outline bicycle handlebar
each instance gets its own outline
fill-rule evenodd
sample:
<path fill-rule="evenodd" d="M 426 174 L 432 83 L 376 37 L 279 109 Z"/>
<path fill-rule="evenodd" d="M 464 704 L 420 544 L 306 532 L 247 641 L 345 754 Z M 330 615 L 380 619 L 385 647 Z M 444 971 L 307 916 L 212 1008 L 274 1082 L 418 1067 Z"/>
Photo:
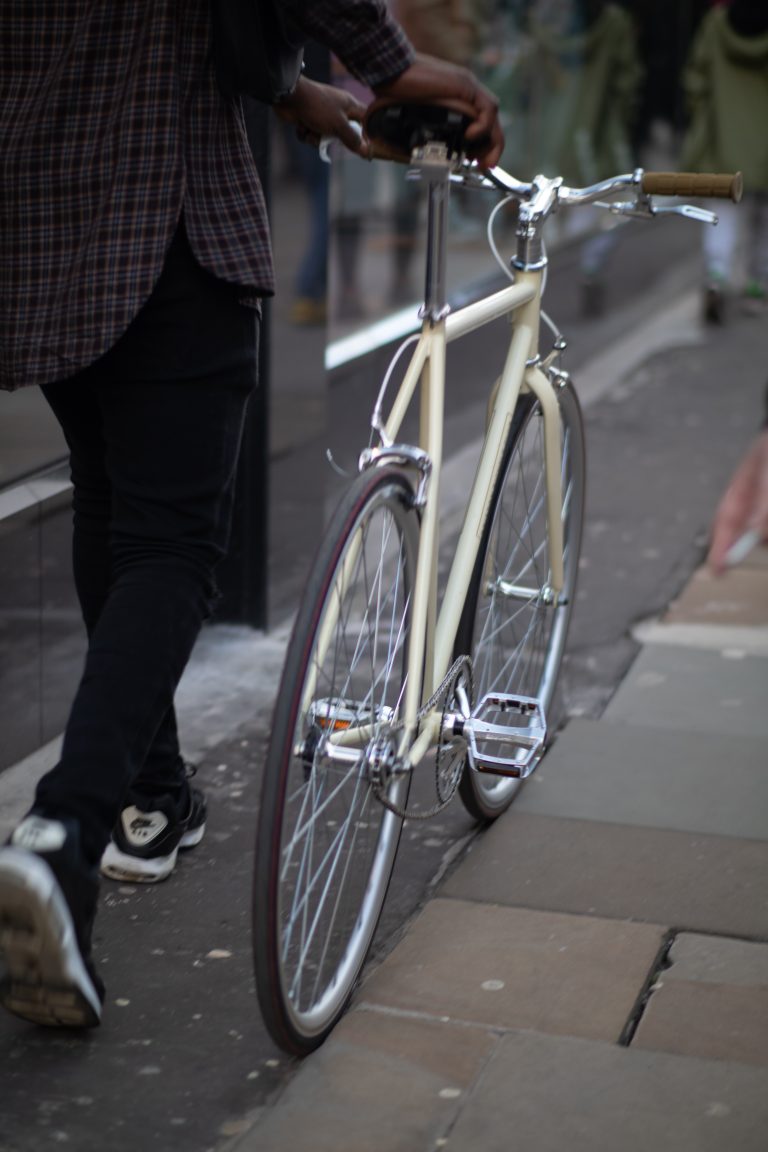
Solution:
<path fill-rule="evenodd" d="M 646 195 L 716 198 L 729 199 L 737 203 L 741 200 L 743 192 L 743 178 L 740 172 L 733 174 L 656 172 L 644 172 L 640 186 Z"/>
<path fill-rule="evenodd" d="M 737 203 L 741 200 L 743 192 L 743 178 L 740 172 L 734 174 L 655 172 L 637 172 L 615 177 L 582 188 L 570 187 L 560 184 L 557 189 L 557 201 L 573 205 L 592 203 L 604 197 L 631 187 L 640 188 L 643 194 L 663 196 L 717 198 L 730 199 Z M 535 185 L 518 181 L 502 169 L 496 168 L 480 176 L 472 169 L 474 180 L 482 186 L 495 188 L 522 199 L 528 199 L 535 189 Z M 457 182 L 467 183 L 468 173 L 464 172 L 456 177 Z"/>
<path fill-rule="evenodd" d="M 385 97 L 373 101 L 366 110 L 363 125 L 369 140 L 369 157 L 408 163 L 417 147 L 425 148 L 432 142 L 440 142 L 456 164 L 453 177 L 468 185 L 495 188 L 522 200 L 538 199 L 546 186 L 552 208 L 555 203 L 586 204 L 627 187 L 638 188 L 642 198 L 656 195 L 676 197 L 715 197 L 740 202 L 743 190 L 742 174 L 647 172 L 638 169 L 632 173 L 605 180 L 584 188 L 565 187 L 561 178 L 550 180 L 540 176 L 531 183 L 521 183 L 499 167 L 481 173 L 471 159 L 471 151 L 461 159 L 462 152 L 466 152 L 464 133 L 473 116 L 473 108 L 461 101 L 447 100 L 426 103 L 397 100 Z"/>

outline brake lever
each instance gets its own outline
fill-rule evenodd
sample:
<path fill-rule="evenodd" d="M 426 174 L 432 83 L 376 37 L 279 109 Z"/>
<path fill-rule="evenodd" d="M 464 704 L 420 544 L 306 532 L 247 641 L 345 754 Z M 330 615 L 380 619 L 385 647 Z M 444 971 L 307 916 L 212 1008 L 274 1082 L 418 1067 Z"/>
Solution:
<path fill-rule="evenodd" d="M 674 205 L 659 207 L 648 197 L 642 196 L 632 201 L 610 202 L 596 202 L 596 206 L 608 210 L 615 215 L 619 215 L 635 218 L 648 218 L 660 215 L 676 214 L 695 221 L 715 225 L 719 222 L 716 214 L 708 210 L 692 205 Z"/>
<path fill-rule="evenodd" d="M 716 225 L 719 219 L 716 213 L 693 205 L 681 205 L 658 208 L 655 208 L 655 214 L 659 215 L 666 214 L 677 214 L 701 223 L 705 223 Z"/>
<path fill-rule="evenodd" d="M 631 201 L 596 201 L 594 206 L 610 211 L 612 214 L 636 218 L 650 218 L 657 214 L 658 210 L 648 197 L 643 196 Z"/>

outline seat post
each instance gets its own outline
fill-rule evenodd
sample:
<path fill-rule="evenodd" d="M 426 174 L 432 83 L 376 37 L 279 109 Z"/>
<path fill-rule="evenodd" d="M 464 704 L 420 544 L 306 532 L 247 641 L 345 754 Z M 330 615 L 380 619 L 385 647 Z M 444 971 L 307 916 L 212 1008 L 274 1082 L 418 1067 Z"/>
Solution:
<path fill-rule="evenodd" d="M 432 142 L 422 147 L 415 149 L 412 156 L 412 166 L 407 178 L 426 180 L 428 187 L 427 242 L 424 304 L 420 311 L 420 317 L 434 324 L 445 318 L 449 310 L 447 299 L 446 265 L 450 177 L 453 161 L 445 144 L 438 142 Z"/>

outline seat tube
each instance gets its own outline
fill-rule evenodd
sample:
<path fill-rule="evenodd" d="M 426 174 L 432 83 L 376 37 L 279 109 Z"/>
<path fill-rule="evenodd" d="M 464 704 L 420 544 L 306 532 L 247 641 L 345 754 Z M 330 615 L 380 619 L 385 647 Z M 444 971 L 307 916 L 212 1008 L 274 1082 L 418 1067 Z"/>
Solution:
<path fill-rule="evenodd" d="M 445 144 L 434 143 L 427 146 L 414 156 L 416 163 L 414 174 L 428 183 L 427 243 L 424 304 L 420 313 L 421 317 L 433 324 L 443 320 L 448 311 L 447 298 L 446 259 L 451 163 Z"/>
<path fill-rule="evenodd" d="M 428 219 L 427 223 L 428 241 L 426 266 L 424 315 L 434 322 L 441 318 L 447 309 L 446 258 L 449 187 L 447 182 L 436 183 L 430 180 L 428 196 Z"/>

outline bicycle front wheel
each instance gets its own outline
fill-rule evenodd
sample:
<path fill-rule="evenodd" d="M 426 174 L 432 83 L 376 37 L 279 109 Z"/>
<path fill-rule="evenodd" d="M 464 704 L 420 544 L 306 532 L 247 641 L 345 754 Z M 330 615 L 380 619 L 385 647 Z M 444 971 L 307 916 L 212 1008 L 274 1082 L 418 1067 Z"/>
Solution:
<path fill-rule="evenodd" d="M 290 642 L 276 706 L 266 763 L 259 817 L 253 895 L 253 945 L 258 998 L 266 1025 L 276 1042 L 292 1054 L 303 1055 L 319 1046 L 344 1011 L 369 949 L 387 891 L 403 822 L 377 799 L 374 786 L 381 788 L 381 766 L 394 751 L 404 702 L 411 617 L 411 590 L 416 568 L 419 522 L 409 482 L 395 470 L 379 469 L 361 475 L 337 511 L 310 577 Z M 407 800 L 408 778 L 402 775 L 389 785 L 388 797 L 399 806 Z"/>
<path fill-rule="evenodd" d="M 547 718 L 552 705 L 574 601 L 584 511 L 585 453 L 582 417 L 576 393 L 569 381 L 558 391 L 562 428 L 562 517 L 564 552 L 564 589 L 556 606 L 551 603 L 546 592 L 550 583 L 543 430 L 543 418 L 539 402 L 531 394 L 521 397 L 516 408 L 492 503 L 457 636 L 456 653 L 472 653 L 476 701 L 491 691 L 539 698 Z M 466 765 L 459 790 L 466 808 L 477 820 L 492 820 L 508 807 L 520 784 L 520 780 L 472 770 Z M 530 594 L 510 593 L 511 589 L 531 589 Z"/>

